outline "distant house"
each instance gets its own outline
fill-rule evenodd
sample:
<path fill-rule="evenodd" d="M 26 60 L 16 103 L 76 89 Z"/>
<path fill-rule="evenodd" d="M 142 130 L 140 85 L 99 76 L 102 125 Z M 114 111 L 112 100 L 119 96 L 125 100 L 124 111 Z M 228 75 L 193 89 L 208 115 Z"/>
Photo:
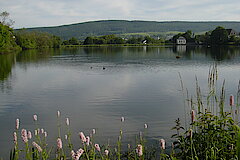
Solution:
<path fill-rule="evenodd" d="M 187 39 L 181 36 L 176 40 L 176 44 L 181 45 L 186 45 L 187 41 L 185 40 Z"/>
<path fill-rule="evenodd" d="M 228 37 L 230 38 L 232 36 L 239 36 L 239 33 L 232 29 L 226 29 L 228 33 Z"/>

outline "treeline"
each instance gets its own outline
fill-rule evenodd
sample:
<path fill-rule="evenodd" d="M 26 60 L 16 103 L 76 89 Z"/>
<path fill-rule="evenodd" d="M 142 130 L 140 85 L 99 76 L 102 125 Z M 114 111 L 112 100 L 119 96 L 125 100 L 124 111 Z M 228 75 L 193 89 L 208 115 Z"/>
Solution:
<path fill-rule="evenodd" d="M 103 36 L 92 36 L 86 37 L 84 41 L 80 41 L 74 37 L 71 38 L 71 39 L 63 41 L 62 45 L 93 45 L 110 44 L 159 44 L 164 42 L 164 40 L 162 39 L 155 39 L 149 36 L 142 37 L 144 36 L 136 37 L 126 38 L 118 37 L 115 35 L 105 35 Z"/>
<path fill-rule="evenodd" d="M 200 35 L 196 35 L 189 30 L 184 33 L 180 33 L 174 36 L 172 36 L 174 37 L 167 42 L 176 43 L 176 41 L 179 37 L 183 37 L 186 39 L 187 43 L 193 44 L 210 45 L 226 45 L 231 44 L 236 45 L 240 45 L 240 37 L 239 33 L 231 29 L 225 29 L 224 27 L 218 26 L 212 31 L 205 32 L 205 34 Z"/>
<path fill-rule="evenodd" d="M 59 48 L 61 44 L 61 40 L 60 37 L 55 36 L 48 33 L 38 32 L 30 32 L 22 30 L 23 31 L 18 31 L 15 33 L 16 39 L 16 43 L 23 49 L 31 49 L 48 48 Z"/>

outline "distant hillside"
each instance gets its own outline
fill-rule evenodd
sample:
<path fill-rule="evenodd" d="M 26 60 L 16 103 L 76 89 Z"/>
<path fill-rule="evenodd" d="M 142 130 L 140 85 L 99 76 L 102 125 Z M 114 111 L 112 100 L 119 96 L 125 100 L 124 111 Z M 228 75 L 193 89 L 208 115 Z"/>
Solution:
<path fill-rule="evenodd" d="M 168 33 L 175 32 L 184 32 L 188 30 L 192 30 L 193 32 L 198 33 L 207 31 L 215 29 L 218 26 L 222 26 L 226 28 L 231 28 L 237 31 L 240 31 L 240 22 L 192 22 L 178 21 L 166 22 L 144 21 L 136 21 L 114 20 L 104 20 L 102 21 L 95 21 L 73 24 L 53 27 L 49 27 L 29 28 L 26 30 L 33 31 L 38 31 L 47 32 L 59 36 L 64 39 L 68 39 L 72 37 L 75 37 L 79 39 L 83 39 L 88 36 L 94 36 L 114 34 L 119 35 L 135 35 L 131 33 L 139 33 L 137 34 L 146 33 L 153 33 L 160 34 L 168 32 Z"/>

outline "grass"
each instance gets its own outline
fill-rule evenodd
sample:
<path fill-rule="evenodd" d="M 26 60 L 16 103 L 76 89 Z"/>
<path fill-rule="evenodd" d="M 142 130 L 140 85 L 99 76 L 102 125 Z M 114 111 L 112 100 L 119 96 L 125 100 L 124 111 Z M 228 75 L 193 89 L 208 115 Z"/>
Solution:
<path fill-rule="evenodd" d="M 185 116 L 185 123 L 183 126 L 179 118 L 175 121 L 176 125 L 172 129 L 176 131 L 176 134 L 172 135 L 173 141 L 170 151 L 166 152 L 165 140 L 163 139 L 159 140 L 159 145 L 154 148 L 149 147 L 146 142 L 146 132 L 148 127 L 146 123 L 144 126 L 144 131 L 139 134 L 136 139 L 136 145 L 129 144 L 126 152 L 122 143 L 123 132 L 122 131 L 122 126 L 119 126 L 119 136 L 115 146 L 95 144 L 95 135 L 96 133 L 94 129 L 89 136 L 85 136 L 83 132 L 78 133 L 81 141 L 79 150 L 73 150 L 74 147 L 71 141 L 71 133 L 69 129 L 69 119 L 66 119 L 66 126 L 67 130 L 64 137 L 62 134 L 60 122 L 61 116 L 59 110 L 57 114 L 58 124 L 58 137 L 56 137 L 56 145 L 51 147 L 47 143 L 47 134 L 45 130 L 40 130 L 37 124 L 37 116 L 34 114 L 35 132 L 34 136 L 30 136 L 30 132 L 24 129 L 20 131 L 19 124 L 19 120 L 16 120 L 16 129 L 14 133 L 14 146 L 10 153 L 10 160 L 26 159 L 27 160 L 46 160 L 48 159 L 63 160 L 71 159 L 76 160 L 80 159 L 87 160 L 95 160 L 99 159 L 104 160 L 119 160 L 124 159 L 133 160 L 156 159 L 166 160 L 170 159 L 174 160 L 178 159 L 191 160 L 196 160 L 200 159 L 209 160 L 220 160 L 240 159 L 240 138 L 239 115 L 240 82 L 236 94 L 236 103 L 234 103 L 234 96 L 230 95 L 230 104 L 226 103 L 225 86 L 225 81 L 223 81 L 221 87 L 217 86 L 218 78 L 218 73 L 217 66 L 215 65 L 209 69 L 207 96 L 203 95 L 196 77 L 196 94 L 190 98 L 187 91 L 184 87 L 183 81 L 181 79 L 181 84 L 183 95 L 186 99 L 186 102 L 184 99 L 184 110 L 187 114 Z M 121 124 L 126 123 L 123 116 L 121 118 Z M 20 143 L 24 144 L 25 148 L 20 148 Z"/>

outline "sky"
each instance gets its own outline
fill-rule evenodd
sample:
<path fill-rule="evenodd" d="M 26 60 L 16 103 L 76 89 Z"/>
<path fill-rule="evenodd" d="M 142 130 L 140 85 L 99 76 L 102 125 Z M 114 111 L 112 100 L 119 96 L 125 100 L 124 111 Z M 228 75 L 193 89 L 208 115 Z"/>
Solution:
<path fill-rule="evenodd" d="M 240 21 L 240 0 L 0 0 L 0 12 L 6 11 L 10 13 L 10 18 L 15 21 L 14 28 L 32 27 L 55 26 L 99 20 L 136 20 L 159 21 Z"/>

